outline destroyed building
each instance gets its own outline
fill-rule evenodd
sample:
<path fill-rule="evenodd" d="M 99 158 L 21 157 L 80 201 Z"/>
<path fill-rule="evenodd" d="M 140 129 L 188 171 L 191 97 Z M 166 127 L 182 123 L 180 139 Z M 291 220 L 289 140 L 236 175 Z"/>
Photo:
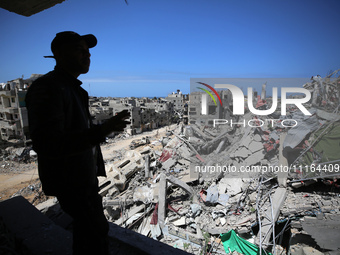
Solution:
<path fill-rule="evenodd" d="M 11 139 L 19 139 L 25 141 L 29 138 L 28 125 L 28 121 L 26 108 L 25 101 L 25 96 L 28 88 L 32 83 L 36 79 L 42 75 L 32 74 L 30 78 L 26 79 L 20 78 L 16 79 L 0 84 L 0 119 L 1 139 L 7 141 Z"/>
<path fill-rule="evenodd" d="M 105 214 L 111 225 L 110 235 L 114 236 L 119 241 L 144 250 L 146 254 L 162 254 L 161 250 L 147 248 L 150 244 L 148 240 L 156 240 L 167 245 L 162 247 L 163 253 L 218 254 L 286 254 L 299 255 L 320 254 L 335 255 L 340 253 L 340 209 L 340 167 L 339 148 L 340 139 L 339 90 L 340 78 L 333 73 L 333 77 L 324 77 L 318 85 L 317 97 L 313 104 L 313 97 L 304 105 L 311 113 L 310 117 L 303 115 L 297 107 L 289 106 L 285 117 L 277 113 L 266 116 L 259 116 L 247 111 L 243 117 L 253 125 L 244 126 L 239 123 L 233 127 L 222 125 L 216 127 L 209 125 L 207 119 L 197 116 L 203 120 L 187 125 L 170 125 L 161 136 L 150 135 L 142 146 L 129 147 L 113 154 L 120 156 L 106 161 L 107 176 L 99 179 Z M 54 222 L 66 222 L 65 216 L 58 209 L 58 203 L 53 198 L 36 207 Z M 254 105 L 264 110 L 270 99 L 254 96 Z M 312 89 L 317 81 L 312 80 L 307 84 L 300 84 L 315 93 Z M 192 94 L 191 98 L 198 106 L 202 96 Z M 222 102 L 224 108 L 231 105 L 227 95 Z M 328 94 L 326 103 L 321 102 L 325 95 L 321 92 L 335 90 Z M 136 242 L 141 236 L 150 237 L 142 242 Z M 297 125 L 288 125 L 292 119 L 297 121 Z M 176 247 L 176 251 L 170 250 L 166 247 Z M 216 106 L 212 100 L 207 105 Z M 267 125 L 260 125 L 266 119 Z"/>
<path fill-rule="evenodd" d="M 176 91 L 178 92 L 173 92 L 166 97 L 165 100 L 166 100 L 173 103 L 174 107 L 175 110 L 180 111 L 183 109 L 186 98 L 185 99 L 186 95 L 182 94 L 183 93 L 179 90 Z"/>
<path fill-rule="evenodd" d="M 138 134 L 144 131 L 153 129 L 168 125 L 171 123 L 173 114 L 173 104 L 161 98 L 113 98 L 92 98 L 90 100 L 90 111 L 94 118 L 94 122 L 101 123 L 122 110 L 128 110 L 130 113 L 130 117 L 129 121 L 132 123 L 127 126 L 127 132 L 130 134 Z"/>
<path fill-rule="evenodd" d="M 191 114 L 201 121 L 191 121 L 189 126 L 174 126 L 170 136 L 162 138 L 163 149 L 156 149 L 157 140 L 151 140 L 151 144 L 137 151 L 129 151 L 121 163 L 109 166 L 110 179 L 102 180 L 103 187 L 104 203 L 108 219 L 118 225 L 128 228 L 194 254 L 223 254 L 231 252 L 240 254 L 339 254 L 340 248 L 338 243 L 340 230 L 338 220 L 340 216 L 339 164 L 340 120 L 338 111 L 339 101 L 339 76 L 328 82 L 327 76 L 323 81 L 321 87 L 325 91 L 336 89 L 328 103 L 322 104 L 323 93 L 318 93 L 319 106 L 307 101 L 306 106 L 312 115 L 304 116 L 297 107 L 289 106 L 287 116 L 280 116 L 276 113 L 269 116 L 259 116 L 247 111 L 243 118 L 252 122 L 252 126 L 244 126 L 239 123 L 234 127 L 226 126 L 214 127 L 198 114 Z M 270 107 L 271 100 L 254 95 L 254 106 L 263 108 Z M 224 117 L 212 100 L 207 104 L 212 106 L 210 113 L 219 118 Z M 201 94 L 191 94 L 191 102 L 197 103 L 197 109 L 201 110 Z M 221 93 L 219 97 L 224 98 L 223 104 L 227 108 L 230 104 L 227 93 L 225 97 Z M 296 120 L 299 125 L 288 125 L 290 119 Z M 260 125 L 265 119 L 270 120 L 266 125 Z M 231 109 L 223 109 L 231 113 Z"/>
<path fill-rule="evenodd" d="M 165 100 L 172 103 L 173 105 L 173 111 L 177 118 L 183 120 L 184 123 L 187 123 L 188 113 L 188 108 L 189 96 L 188 94 L 184 94 L 179 90 L 176 91 L 178 92 L 173 92 L 166 97 Z"/>
<path fill-rule="evenodd" d="M 203 103 L 202 95 L 205 95 L 204 92 L 195 92 L 191 93 L 190 98 L 189 109 L 188 113 L 189 121 L 192 125 L 196 123 L 201 124 L 212 125 L 212 119 L 225 119 L 230 118 L 231 114 L 229 107 L 232 103 L 231 95 L 229 91 L 224 90 L 218 92 L 221 99 L 222 104 L 215 102 L 212 97 L 208 97 Z M 202 107 L 205 107 L 208 111 L 204 114 L 202 113 Z"/>

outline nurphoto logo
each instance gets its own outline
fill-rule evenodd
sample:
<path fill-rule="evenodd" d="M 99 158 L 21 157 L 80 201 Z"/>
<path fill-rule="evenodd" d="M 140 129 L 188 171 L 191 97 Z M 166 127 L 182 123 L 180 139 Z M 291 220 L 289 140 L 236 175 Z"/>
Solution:
<path fill-rule="evenodd" d="M 295 105 L 305 115 L 309 116 L 312 114 L 302 105 L 311 99 L 311 92 L 304 88 L 292 87 L 281 87 L 281 115 L 286 115 L 286 109 L 288 104 Z M 245 98 L 243 93 L 241 89 L 235 85 L 227 84 L 214 84 L 214 87 L 204 83 L 197 82 L 211 89 L 220 101 L 221 106 L 223 106 L 221 99 L 217 92 L 214 88 L 221 89 L 229 89 L 232 95 L 233 101 L 233 115 L 244 115 L 244 106 Z M 273 87 L 272 94 L 272 105 L 270 109 L 256 109 L 253 104 L 253 88 L 248 86 L 247 93 L 247 97 L 248 107 L 251 113 L 258 115 L 269 115 L 273 113 L 277 110 L 278 102 L 278 91 L 277 87 Z M 207 115 L 207 94 L 212 98 L 216 106 L 217 106 L 216 100 L 210 92 L 206 89 L 197 87 L 207 93 L 202 95 L 201 111 L 202 115 Z M 306 96 L 303 98 L 287 98 L 287 93 L 302 93 Z"/>

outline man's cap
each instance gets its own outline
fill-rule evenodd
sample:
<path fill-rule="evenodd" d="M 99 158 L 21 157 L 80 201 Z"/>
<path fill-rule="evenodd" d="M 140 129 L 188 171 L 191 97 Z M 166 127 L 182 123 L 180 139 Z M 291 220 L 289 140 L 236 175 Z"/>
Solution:
<path fill-rule="evenodd" d="M 51 46 L 51 50 L 54 55 L 56 51 L 56 50 L 60 49 L 63 45 L 75 43 L 80 41 L 83 40 L 87 43 L 88 47 L 91 48 L 95 47 L 97 45 L 97 41 L 96 37 L 92 34 L 80 35 L 79 34 L 72 31 L 64 31 L 56 34 L 55 38 L 52 41 Z M 54 56 L 43 56 L 46 58 L 54 58 Z"/>

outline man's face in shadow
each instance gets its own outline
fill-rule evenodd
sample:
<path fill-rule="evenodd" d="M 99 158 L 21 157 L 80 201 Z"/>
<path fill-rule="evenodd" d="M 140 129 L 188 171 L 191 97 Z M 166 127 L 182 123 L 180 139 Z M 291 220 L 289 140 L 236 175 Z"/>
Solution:
<path fill-rule="evenodd" d="M 88 46 L 84 40 L 79 41 L 71 44 L 65 44 L 56 52 L 55 57 L 58 65 L 59 65 L 65 70 L 70 73 L 77 78 L 80 74 L 84 74 L 89 71 L 90 63 L 90 58 L 91 54 L 90 54 Z"/>

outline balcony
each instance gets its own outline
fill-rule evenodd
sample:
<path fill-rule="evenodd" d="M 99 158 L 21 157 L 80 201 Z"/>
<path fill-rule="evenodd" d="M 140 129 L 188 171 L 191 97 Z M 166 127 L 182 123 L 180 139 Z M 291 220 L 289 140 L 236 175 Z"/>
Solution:
<path fill-rule="evenodd" d="M 0 90 L 0 96 L 7 97 L 14 97 L 15 95 L 15 90 Z"/>
<path fill-rule="evenodd" d="M 15 126 L 16 122 L 15 120 L 3 121 L 5 120 L 0 120 L 0 128 L 5 129 L 15 130 L 17 126 L 16 124 Z"/>
<path fill-rule="evenodd" d="M 0 104 L 0 112 L 5 113 L 14 114 L 18 114 L 19 112 L 17 107 L 2 107 Z"/>

